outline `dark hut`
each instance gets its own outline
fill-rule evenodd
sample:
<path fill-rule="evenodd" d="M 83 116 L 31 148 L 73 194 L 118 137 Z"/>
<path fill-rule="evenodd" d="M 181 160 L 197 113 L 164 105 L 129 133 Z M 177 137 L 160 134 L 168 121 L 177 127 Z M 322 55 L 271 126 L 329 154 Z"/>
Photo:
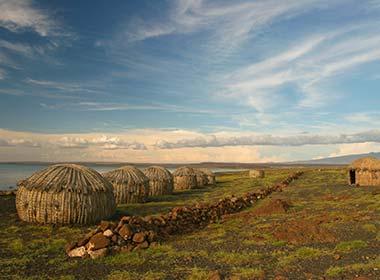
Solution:
<path fill-rule="evenodd" d="M 200 170 L 204 172 L 206 174 L 207 178 L 207 185 L 214 185 L 216 182 L 216 178 L 214 173 L 210 170 L 206 168 L 201 168 Z"/>
<path fill-rule="evenodd" d="M 348 171 L 349 183 L 350 185 L 365 186 L 380 186 L 380 160 L 373 157 L 365 157 L 367 158 L 362 158 L 355 161 L 349 166 L 349 173 Z"/>
<path fill-rule="evenodd" d="M 265 176 L 265 174 L 263 170 L 250 170 L 249 173 L 249 177 L 252 178 L 264 178 Z"/>
<path fill-rule="evenodd" d="M 125 166 L 115 170 L 104 173 L 103 176 L 112 183 L 114 190 L 115 199 L 117 204 L 134 203 L 144 203 L 149 193 L 149 181 L 142 171 L 132 166 Z"/>
<path fill-rule="evenodd" d="M 143 171 L 143 172 L 149 180 L 149 196 L 156 196 L 170 194 L 173 192 L 174 185 L 172 174 L 166 169 L 162 167 L 158 166 L 151 166 Z"/>
<path fill-rule="evenodd" d="M 16 206 L 18 214 L 21 220 L 29 222 L 52 224 L 93 224 L 100 220 L 105 219 L 113 215 L 116 208 L 112 185 L 94 170 L 83 166 L 72 164 L 61 164 L 51 166 L 41 171 L 37 172 L 27 179 L 19 182 L 16 198 Z"/>
<path fill-rule="evenodd" d="M 197 183 L 196 174 L 193 168 L 187 167 L 180 167 L 173 173 L 174 181 L 174 189 L 177 190 L 192 189 L 197 188 Z"/>

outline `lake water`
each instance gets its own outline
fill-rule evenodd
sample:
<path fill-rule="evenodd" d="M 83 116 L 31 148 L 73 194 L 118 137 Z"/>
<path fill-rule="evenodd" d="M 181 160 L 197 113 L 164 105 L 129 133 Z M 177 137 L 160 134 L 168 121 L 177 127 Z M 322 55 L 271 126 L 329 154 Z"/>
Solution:
<path fill-rule="evenodd" d="M 30 176 L 35 172 L 45 168 L 49 165 L 43 164 L 27 164 L 23 163 L 23 164 L 14 163 L 10 164 L 0 163 L 0 190 L 4 190 L 16 187 L 18 181 L 26 178 Z M 113 165 L 91 164 L 87 164 L 85 165 L 96 170 L 101 173 L 109 171 L 119 167 L 122 165 L 117 166 Z M 238 171 L 239 169 L 218 168 L 210 170 L 217 172 Z M 167 168 L 172 172 L 175 168 Z M 135 166 L 141 169 L 144 167 Z"/>

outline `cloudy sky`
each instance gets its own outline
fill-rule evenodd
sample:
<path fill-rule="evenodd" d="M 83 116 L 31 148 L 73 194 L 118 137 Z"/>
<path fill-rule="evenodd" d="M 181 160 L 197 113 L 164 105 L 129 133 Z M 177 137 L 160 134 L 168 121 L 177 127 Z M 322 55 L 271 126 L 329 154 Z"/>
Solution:
<path fill-rule="evenodd" d="M 0 0 L 0 161 L 84 161 L 183 162 L 216 161 L 255 162 L 299 160 L 358 153 L 380 151 L 380 0 L 241 0 L 236 1 L 208 0 L 64 1 L 52 0 Z"/>

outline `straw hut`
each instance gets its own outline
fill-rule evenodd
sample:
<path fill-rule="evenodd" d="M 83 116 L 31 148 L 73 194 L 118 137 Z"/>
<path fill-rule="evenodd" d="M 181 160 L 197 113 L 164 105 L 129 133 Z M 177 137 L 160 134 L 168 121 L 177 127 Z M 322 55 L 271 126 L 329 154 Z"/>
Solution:
<path fill-rule="evenodd" d="M 197 188 L 197 181 L 196 174 L 193 168 L 187 167 L 180 167 L 173 173 L 174 181 L 174 189 L 177 190 L 192 189 Z"/>
<path fill-rule="evenodd" d="M 265 174 L 263 170 L 250 170 L 249 173 L 249 177 L 252 178 L 264 178 L 265 176 Z"/>
<path fill-rule="evenodd" d="M 194 167 L 195 175 L 196 173 L 197 187 L 199 187 L 200 188 L 205 186 L 208 185 L 208 179 L 206 173 L 204 172 L 200 169 L 195 169 Z"/>
<path fill-rule="evenodd" d="M 16 197 L 16 206 L 18 214 L 21 220 L 31 222 L 49 224 L 92 224 L 109 217 L 114 214 L 116 207 L 112 185 L 94 170 L 83 166 L 72 164 L 60 164 L 51 166 L 41 171 L 37 172 L 27 179 L 19 182 Z"/>
<path fill-rule="evenodd" d="M 380 160 L 373 157 L 362 158 L 357 160 L 352 163 L 349 167 L 348 177 L 350 185 L 365 186 L 380 186 Z"/>
<path fill-rule="evenodd" d="M 174 185 L 172 174 L 166 169 L 162 167 L 158 166 L 152 166 L 150 167 L 145 169 L 143 172 L 149 180 L 149 196 L 156 196 L 170 194 L 173 192 Z"/>
<path fill-rule="evenodd" d="M 117 204 L 136 203 L 141 203 L 145 202 L 147 197 L 149 193 L 149 179 L 145 176 L 143 172 L 135 167 L 131 166 L 125 166 L 103 174 L 103 176 L 113 184 L 115 198 Z"/>
<path fill-rule="evenodd" d="M 214 185 L 216 182 L 216 178 L 214 173 L 210 170 L 206 168 L 201 168 L 200 170 L 204 172 L 206 174 L 207 178 L 207 185 Z"/>

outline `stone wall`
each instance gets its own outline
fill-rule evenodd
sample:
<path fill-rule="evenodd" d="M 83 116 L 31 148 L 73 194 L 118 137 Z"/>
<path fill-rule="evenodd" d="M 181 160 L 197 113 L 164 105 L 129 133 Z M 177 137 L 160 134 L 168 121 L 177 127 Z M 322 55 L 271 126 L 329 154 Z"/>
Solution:
<path fill-rule="evenodd" d="M 184 233 L 203 227 L 210 223 L 218 221 L 223 215 L 234 213 L 251 206 L 255 204 L 257 200 L 263 199 L 272 193 L 281 190 L 286 187 L 293 181 L 297 179 L 304 172 L 296 172 L 280 183 L 264 189 L 254 192 L 247 193 L 240 197 L 233 196 L 224 198 L 213 204 L 196 204 L 192 206 L 176 207 L 166 214 L 157 216 L 148 216 L 144 217 L 132 216 L 128 216 L 122 217 L 118 223 L 102 221 L 98 227 L 77 242 L 67 244 L 66 251 L 69 257 L 87 257 L 96 258 L 104 256 L 111 253 L 123 252 L 148 248 L 163 240 L 169 235 Z"/>

